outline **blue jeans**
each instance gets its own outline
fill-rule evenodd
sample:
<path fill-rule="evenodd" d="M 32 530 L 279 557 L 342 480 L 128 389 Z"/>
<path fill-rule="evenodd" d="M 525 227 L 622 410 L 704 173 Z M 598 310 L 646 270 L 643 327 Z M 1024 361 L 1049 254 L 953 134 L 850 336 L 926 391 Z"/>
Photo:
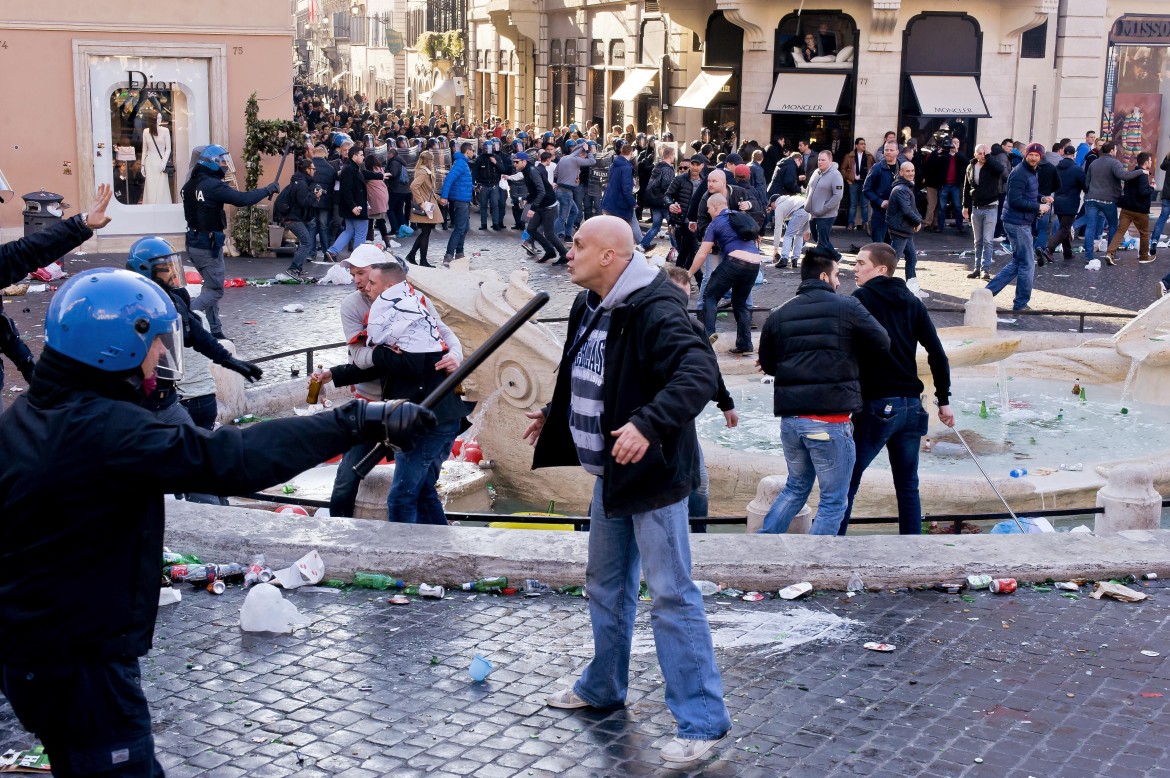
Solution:
<path fill-rule="evenodd" d="M 698 457 L 698 468 L 700 476 L 700 485 L 688 496 L 687 508 L 689 519 L 709 517 L 709 496 L 710 484 L 709 473 L 705 466 L 705 459 L 700 445 L 697 449 Z M 691 522 L 690 527 L 692 533 L 707 533 L 707 524 L 703 522 Z"/>
<path fill-rule="evenodd" d="M 331 224 L 332 209 L 319 209 L 314 209 L 313 216 L 309 224 L 310 232 L 313 238 L 313 253 L 325 251 L 331 244 L 329 236 Z"/>
<path fill-rule="evenodd" d="M 731 728 L 702 597 L 691 578 L 691 558 L 687 528 L 687 499 L 652 511 L 624 516 L 608 516 L 604 508 L 602 479 L 598 478 L 593 489 L 586 581 L 594 643 L 594 656 L 574 686 L 574 693 L 596 708 L 613 708 L 623 704 L 627 694 L 630 657 L 638 599 L 640 570 L 644 570 L 652 602 L 650 620 L 657 656 L 665 685 L 665 701 L 676 722 L 678 738 L 699 740 L 718 739 Z"/>
<path fill-rule="evenodd" d="M 469 228 L 470 210 L 470 202 L 449 201 L 449 207 L 452 223 L 452 230 L 445 252 L 446 256 L 453 256 L 464 253 L 464 239 Z"/>
<path fill-rule="evenodd" d="M 497 185 L 481 184 L 478 199 L 481 229 L 487 229 L 489 210 L 491 217 L 491 225 L 496 226 L 501 225 L 503 216 L 501 204 L 495 192 L 500 191 Z"/>
<path fill-rule="evenodd" d="M 348 450 L 342 457 L 338 465 L 335 475 L 335 479 L 329 503 L 329 512 L 331 517 L 354 517 L 356 501 L 361 481 L 353 469 L 377 445 L 372 443 L 361 443 Z"/>
<path fill-rule="evenodd" d="M 649 249 L 660 230 L 663 223 L 666 219 L 668 213 L 666 208 L 650 207 L 651 221 L 651 226 L 644 236 L 640 244 L 643 250 Z"/>
<path fill-rule="evenodd" d="M 442 503 L 435 488 L 443 461 L 449 456 L 454 440 L 458 433 L 459 419 L 454 419 L 440 423 L 419 440 L 411 451 L 396 452 L 395 469 L 387 500 L 389 522 L 447 525 Z"/>
<path fill-rule="evenodd" d="M 960 185 L 945 185 L 939 189 L 937 216 L 935 222 L 939 229 L 945 228 L 945 220 L 948 204 L 954 206 L 955 216 L 955 229 L 961 229 L 963 225 L 962 216 L 962 207 Z"/>
<path fill-rule="evenodd" d="M 831 239 L 831 230 L 835 220 L 835 215 L 832 216 L 810 219 L 811 227 L 811 236 L 818 246 L 825 247 L 832 251 L 838 261 L 841 259 L 841 255 L 832 244 Z"/>
<path fill-rule="evenodd" d="M 886 212 L 875 206 L 872 212 L 870 227 L 871 240 L 874 242 L 885 242 L 887 238 L 887 223 Z"/>
<path fill-rule="evenodd" d="M 217 415 L 218 406 L 215 393 L 181 399 L 180 403 L 187 411 L 191 419 L 196 426 L 209 431 L 213 430 Z"/>
<path fill-rule="evenodd" d="M 1004 230 L 1012 245 L 1012 259 L 986 286 L 995 295 L 1015 279 L 1016 291 L 1012 310 L 1020 310 L 1028 304 L 1032 292 L 1035 267 L 1032 239 L 1032 226 L 1004 222 Z"/>
<path fill-rule="evenodd" d="M 1155 247 L 1161 235 L 1168 218 L 1170 218 L 1170 200 L 1162 199 L 1161 204 L 1160 213 L 1158 218 L 1155 223 L 1150 236 L 1150 243 L 1151 247 Z"/>
<path fill-rule="evenodd" d="M 290 269 L 303 270 L 305 261 L 313 254 L 313 239 L 306 224 L 298 221 L 285 222 L 285 228 L 294 233 L 298 242 L 298 246 L 290 265 Z"/>
<path fill-rule="evenodd" d="M 994 254 L 994 238 L 997 209 L 996 205 L 974 208 L 970 212 L 974 244 L 974 270 L 978 271 L 989 272 L 992 265 Z"/>
<path fill-rule="evenodd" d="M 1033 243 L 1034 251 L 1046 251 L 1054 216 L 1053 212 L 1050 210 L 1046 213 L 1038 216 L 1035 225 Z"/>
<path fill-rule="evenodd" d="M 736 348 L 742 351 L 751 351 L 753 347 L 751 337 L 751 310 L 748 300 L 760 269 L 760 263 L 751 263 L 729 256 L 725 256 L 707 281 L 703 297 L 702 317 L 707 336 L 715 333 L 719 301 L 729 289 L 732 294 L 732 308 L 736 323 Z"/>
<path fill-rule="evenodd" d="M 556 191 L 556 196 L 559 207 L 559 212 L 554 224 L 554 230 L 558 236 L 566 237 L 571 234 L 579 214 L 576 203 L 576 191 L 578 187 L 562 184 Z"/>
<path fill-rule="evenodd" d="M 1102 230 L 1107 228 L 1106 243 L 1112 240 L 1118 225 L 1118 208 L 1116 204 L 1100 202 L 1086 199 L 1084 203 L 1086 220 L 1086 226 L 1084 242 L 1085 260 L 1089 261 L 1094 259 L 1094 246 L 1097 239 L 1101 236 Z"/>
<path fill-rule="evenodd" d="M 918 467 L 921 438 L 927 434 L 929 418 L 918 397 L 892 397 L 864 401 L 863 411 L 853 415 L 856 460 L 849 486 L 847 507 L 838 534 L 845 535 L 862 475 L 883 447 L 887 451 L 898 505 L 899 533 L 905 535 L 920 535 L 922 514 L 919 493 Z"/>
<path fill-rule="evenodd" d="M 855 462 L 855 448 L 851 422 L 831 423 L 797 417 L 783 417 L 781 421 L 781 436 L 788 473 L 785 485 L 766 515 L 759 533 L 777 534 L 786 533 L 792 520 L 805 504 L 816 478 L 820 491 L 820 500 L 811 530 L 813 535 L 837 535 L 846 508 L 849 480 Z"/>
<path fill-rule="evenodd" d="M 858 181 L 848 185 L 850 201 L 848 212 L 848 226 L 852 227 L 856 222 L 854 218 L 856 214 L 861 216 L 861 224 L 865 224 L 869 222 L 870 216 L 869 202 L 863 193 L 864 181 Z"/>
<path fill-rule="evenodd" d="M 900 255 L 904 256 L 905 275 L 907 280 L 911 279 L 916 277 L 916 264 L 917 252 L 912 235 L 902 236 L 895 235 L 891 231 L 890 236 L 890 244 L 893 248 L 896 258 Z"/>
<path fill-rule="evenodd" d="M 369 225 L 368 219 L 347 217 L 343 219 L 344 229 L 330 248 L 330 252 L 336 255 L 347 248 L 353 249 L 364 243 Z"/>

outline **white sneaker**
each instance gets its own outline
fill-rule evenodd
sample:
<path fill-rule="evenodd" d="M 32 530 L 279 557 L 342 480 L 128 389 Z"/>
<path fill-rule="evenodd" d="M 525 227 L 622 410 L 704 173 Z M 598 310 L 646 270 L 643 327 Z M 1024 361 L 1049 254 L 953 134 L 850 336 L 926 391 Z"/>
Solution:
<path fill-rule="evenodd" d="M 916 277 L 915 278 L 907 279 L 906 284 L 910 292 L 920 299 L 929 299 L 929 294 L 922 291 L 920 287 L 920 283 Z"/>
<path fill-rule="evenodd" d="M 551 707 L 562 709 L 576 709 L 592 707 L 589 703 L 575 694 L 572 688 L 567 688 L 553 694 L 546 698 L 546 704 Z"/>
<path fill-rule="evenodd" d="M 683 739 L 677 737 L 673 739 L 662 749 L 661 754 L 663 760 L 670 763 L 677 764 L 687 763 L 699 760 L 708 754 L 727 734 L 716 739 L 706 740 Z"/>
<path fill-rule="evenodd" d="M 1160 296 L 1163 297 L 1167 296 L 1167 294 L 1170 294 L 1170 290 L 1164 280 L 1159 281 Z"/>

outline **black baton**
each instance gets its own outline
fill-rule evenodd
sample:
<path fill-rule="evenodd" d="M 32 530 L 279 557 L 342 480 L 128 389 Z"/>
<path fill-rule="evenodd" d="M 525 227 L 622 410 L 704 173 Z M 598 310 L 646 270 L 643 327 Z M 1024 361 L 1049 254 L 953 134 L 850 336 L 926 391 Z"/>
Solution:
<path fill-rule="evenodd" d="M 550 300 L 549 293 L 541 291 L 519 310 L 468 357 L 433 390 L 420 404 L 424 408 L 433 409 L 440 401 L 489 357 L 542 307 Z M 359 479 L 364 479 L 387 452 L 386 443 L 380 443 L 352 468 Z"/>
<path fill-rule="evenodd" d="M 291 151 L 293 147 L 293 142 L 287 142 L 278 167 L 275 180 L 278 184 L 288 155 Z M 267 197 L 268 201 L 272 199 L 273 195 L 271 192 Z"/>

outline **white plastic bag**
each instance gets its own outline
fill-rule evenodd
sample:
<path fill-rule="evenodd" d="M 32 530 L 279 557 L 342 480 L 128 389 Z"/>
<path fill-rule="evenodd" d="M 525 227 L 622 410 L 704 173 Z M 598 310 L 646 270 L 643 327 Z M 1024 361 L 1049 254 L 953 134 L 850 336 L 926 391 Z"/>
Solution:
<path fill-rule="evenodd" d="M 325 276 L 317 283 L 322 284 L 345 285 L 353 284 L 353 279 L 350 273 L 341 264 L 335 264 L 329 268 Z"/>
<path fill-rule="evenodd" d="M 277 588 L 268 583 L 258 583 L 250 589 L 241 611 L 241 629 L 246 632 L 269 632 L 285 634 L 292 633 L 296 628 L 309 625 L 311 620 L 299 612 L 295 605 L 285 600 Z"/>

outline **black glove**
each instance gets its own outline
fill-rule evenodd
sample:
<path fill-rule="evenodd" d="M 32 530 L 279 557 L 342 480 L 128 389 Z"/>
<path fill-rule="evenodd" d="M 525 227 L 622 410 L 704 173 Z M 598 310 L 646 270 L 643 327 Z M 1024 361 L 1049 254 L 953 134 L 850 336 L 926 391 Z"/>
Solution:
<path fill-rule="evenodd" d="M 270 194 L 277 194 L 280 190 L 279 183 L 275 181 L 266 186 L 266 188 Z"/>
<path fill-rule="evenodd" d="M 222 366 L 240 374 L 253 383 L 263 376 L 263 371 L 258 365 L 234 358 L 231 358 L 221 364 Z"/>
<path fill-rule="evenodd" d="M 385 443 L 404 451 L 412 450 L 417 439 L 437 425 L 437 419 L 431 411 L 419 405 L 405 401 L 377 402 L 371 403 L 359 400 L 339 408 L 339 417 L 344 425 L 348 427 L 358 440 L 369 443 Z"/>
<path fill-rule="evenodd" d="M 31 384 L 33 376 L 35 364 L 34 359 L 30 356 L 27 360 L 23 360 L 15 365 L 27 383 Z"/>

